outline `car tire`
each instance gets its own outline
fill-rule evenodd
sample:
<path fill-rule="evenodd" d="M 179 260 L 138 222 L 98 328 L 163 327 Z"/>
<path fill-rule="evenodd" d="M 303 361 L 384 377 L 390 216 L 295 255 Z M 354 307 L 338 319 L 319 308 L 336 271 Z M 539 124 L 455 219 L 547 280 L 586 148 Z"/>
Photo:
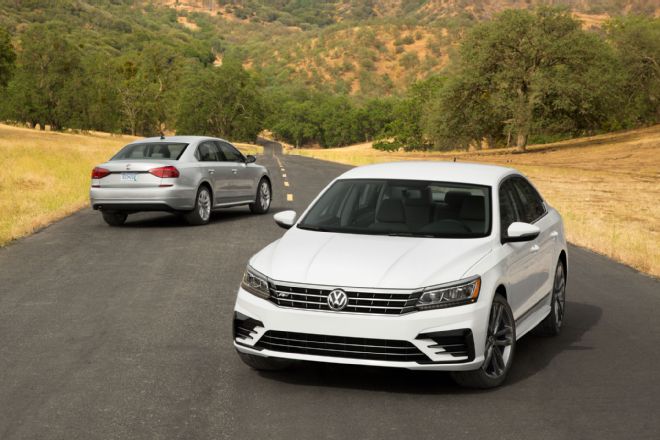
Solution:
<path fill-rule="evenodd" d="M 276 371 L 283 370 L 289 367 L 293 364 L 292 360 L 277 358 L 265 357 L 248 354 L 237 351 L 240 358 L 245 364 L 254 369 L 260 371 Z"/>
<path fill-rule="evenodd" d="M 262 178 L 260 181 L 257 189 L 256 198 L 254 203 L 249 204 L 250 211 L 254 214 L 263 214 L 267 213 L 270 207 L 272 199 L 272 192 L 270 183 L 267 178 Z"/>
<path fill-rule="evenodd" d="M 116 227 L 121 226 L 124 224 L 127 218 L 127 213 L 123 212 L 115 211 L 102 211 L 102 216 L 104 220 L 108 225 Z"/>
<path fill-rule="evenodd" d="M 541 336 L 555 336 L 560 333 L 565 314 L 565 301 L 566 279 L 566 272 L 563 262 L 559 260 L 556 267 L 551 300 L 551 310 L 547 317 L 536 327 L 534 333 Z"/>
<path fill-rule="evenodd" d="M 464 387 L 484 389 L 494 388 L 502 384 L 506 378 L 513 361 L 516 343 L 515 332 L 515 322 L 511 309 L 503 295 L 496 294 L 494 298 L 489 316 L 489 322 L 487 331 L 486 346 L 484 353 L 484 362 L 479 369 L 470 371 L 460 371 L 452 372 L 452 377 L 456 383 Z"/>
<path fill-rule="evenodd" d="M 195 201 L 194 210 L 184 213 L 184 218 L 188 224 L 195 226 L 207 224 L 210 219 L 212 207 L 212 198 L 211 193 L 207 186 L 203 185 L 198 189 Z"/>

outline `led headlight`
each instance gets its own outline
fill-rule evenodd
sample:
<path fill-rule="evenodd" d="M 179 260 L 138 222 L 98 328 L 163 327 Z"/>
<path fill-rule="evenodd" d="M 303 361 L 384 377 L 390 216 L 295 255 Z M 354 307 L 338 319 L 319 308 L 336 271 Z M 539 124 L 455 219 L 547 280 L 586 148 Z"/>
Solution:
<path fill-rule="evenodd" d="M 469 278 L 451 283 L 435 286 L 428 287 L 424 289 L 416 305 L 419 310 L 424 310 L 451 307 L 454 306 L 469 304 L 477 301 L 480 290 L 480 286 L 481 280 L 479 276 Z"/>
<path fill-rule="evenodd" d="M 244 290 L 261 298 L 269 298 L 270 294 L 269 290 L 267 277 L 258 272 L 248 265 L 245 271 L 241 285 Z"/>

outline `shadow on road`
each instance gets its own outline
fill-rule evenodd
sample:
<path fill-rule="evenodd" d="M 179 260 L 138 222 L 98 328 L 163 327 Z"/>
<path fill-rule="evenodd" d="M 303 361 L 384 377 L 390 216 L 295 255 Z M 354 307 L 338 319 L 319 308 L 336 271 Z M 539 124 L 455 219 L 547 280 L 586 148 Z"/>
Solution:
<path fill-rule="evenodd" d="M 441 372 L 414 371 L 391 368 L 365 367 L 315 363 L 301 363 L 283 372 L 261 372 L 262 377 L 295 385 L 317 386 L 415 394 L 478 393 L 483 391 L 463 389 L 454 384 L 449 374 Z M 544 370 L 560 352 L 570 350 L 585 351 L 585 357 L 592 348 L 579 344 L 581 337 L 601 319 L 602 309 L 596 306 L 572 302 L 567 302 L 567 320 L 560 336 L 553 338 L 540 337 L 530 334 L 519 340 L 514 365 L 503 387 L 509 387 Z"/>
<path fill-rule="evenodd" d="M 185 220 L 182 215 L 169 213 L 160 212 L 158 213 L 142 213 L 130 215 L 125 224 L 121 227 L 126 228 L 162 228 L 191 227 Z M 254 215 L 246 208 L 244 207 L 240 209 L 236 208 L 214 211 L 211 215 L 209 224 L 231 222 L 243 219 Z"/>

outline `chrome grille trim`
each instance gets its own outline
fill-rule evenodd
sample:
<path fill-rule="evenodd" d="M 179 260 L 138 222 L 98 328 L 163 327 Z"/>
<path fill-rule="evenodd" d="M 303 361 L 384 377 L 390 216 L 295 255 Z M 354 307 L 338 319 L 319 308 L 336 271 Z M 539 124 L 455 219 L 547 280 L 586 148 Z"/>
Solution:
<path fill-rule="evenodd" d="M 415 305 L 422 291 L 421 289 L 381 289 L 297 284 L 269 280 L 270 294 L 269 300 L 273 303 L 282 307 L 309 310 L 331 311 L 327 303 L 327 297 L 331 291 L 338 288 L 344 290 L 348 297 L 348 303 L 342 311 L 332 313 L 359 313 L 389 315 L 399 315 L 416 311 Z"/>

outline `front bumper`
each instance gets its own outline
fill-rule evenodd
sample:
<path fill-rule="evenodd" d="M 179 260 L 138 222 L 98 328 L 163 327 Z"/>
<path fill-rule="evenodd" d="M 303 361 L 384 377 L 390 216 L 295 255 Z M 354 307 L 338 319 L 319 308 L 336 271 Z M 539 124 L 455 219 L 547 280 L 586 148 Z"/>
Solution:
<path fill-rule="evenodd" d="M 176 186 L 172 187 L 134 188 L 127 189 L 123 188 L 90 188 L 90 201 L 93 209 L 98 210 L 119 210 L 131 212 L 144 211 L 184 211 L 194 209 L 196 190 L 188 188 L 180 188 Z"/>
<path fill-rule="evenodd" d="M 478 301 L 473 304 L 442 309 L 414 312 L 401 315 L 376 315 L 372 314 L 306 310 L 278 306 L 269 301 L 255 296 L 239 288 L 235 310 L 235 319 L 241 320 L 250 319 L 250 337 L 242 337 L 241 333 L 235 334 L 234 345 L 239 352 L 260 356 L 333 363 L 403 368 L 417 370 L 435 370 L 446 371 L 473 370 L 479 368 L 483 362 L 483 355 L 490 304 L 485 301 Z M 321 354 L 328 346 L 310 342 L 300 343 L 312 347 L 327 347 L 309 350 L 301 349 L 299 344 L 294 353 L 286 342 L 277 350 L 273 349 L 274 345 L 262 342 L 273 339 L 269 336 L 275 334 L 281 336 L 283 331 L 290 335 L 309 335 L 308 341 L 318 340 L 318 335 L 327 336 L 331 347 L 337 347 L 337 341 L 341 340 L 353 343 L 353 338 L 388 341 L 398 344 L 411 344 L 423 355 L 423 360 L 390 360 L 392 356 L 383 356 L 379 359 L 372 359 L 370 355 L 348 353 L 344 356 L 340 350 L 327 350 L 328 355 Z M 447 335 L 464 335 L 468 354 L 451 354 L 451 349 L 442 342 Z"/>

